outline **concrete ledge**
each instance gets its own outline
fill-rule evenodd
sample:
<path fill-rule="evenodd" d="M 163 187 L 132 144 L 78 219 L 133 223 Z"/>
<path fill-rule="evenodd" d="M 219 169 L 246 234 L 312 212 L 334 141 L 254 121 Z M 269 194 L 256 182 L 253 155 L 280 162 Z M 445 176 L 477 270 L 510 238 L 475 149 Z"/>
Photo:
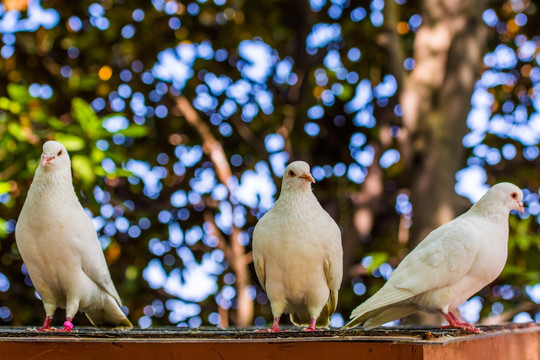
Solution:
<path fill-rule="evenodd" d="M 0 328 L 0 359 L 150 359 L 214 359 L 218 360 L 269 359 L 349 359 L 458 360 L 462 359 L 489 360 L 540 360 L 540 326 L 533 324 L 510 324 L 499 326 L 481 327 L 485 334 L 471 335 L 458 330 L 444 330 L 436 328 L 413 328 L 409 327 L 381 328 L 370 331 L 356 330 L 332 330 L 313 333 L 300 332 L 293 329 L 279 334 L 256 333 L 251 329 L 224 329 L 206 328 L 193 330 L 177 328 L 136 329 L 129 331 L 112 331 L 83 328 L 71 333 L 41 333 L 23 328 Z"/>

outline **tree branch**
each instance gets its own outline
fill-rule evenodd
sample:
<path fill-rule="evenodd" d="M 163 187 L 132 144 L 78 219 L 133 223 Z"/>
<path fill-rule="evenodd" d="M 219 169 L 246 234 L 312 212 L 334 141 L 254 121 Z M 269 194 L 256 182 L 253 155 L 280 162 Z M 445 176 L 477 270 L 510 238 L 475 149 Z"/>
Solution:
<path fill-rule="evenodd" d="M 374 141 L 369 144 L 373 147 L 375 152 L 373 162 L 362 185 L 362 190 L 349 196 L 355 208 L 352 223 L 357 236 L 349 236 L 343 241 L 344 253 L 344 268 L 348 270 L 345 272 L 346 276 L 355 276 L 358 269 L 354 263 L 355 256 L 355 250 L 359 248 L 362 241 L 369 237 L 373 228 L 375 217 L 378 211 L 377 209 L 380 203 L 380 199 L 384 193 L 383 178 L 383 172 L 379 164 L 379 160 L 383 152 L 381 143 Z M 355 234 L 351 230 L 348 234 Z"/>
<path fill-rule="evenodd" d="M 217 226 L 213 214 L 207 211 L 203 215 L 206 222 L 212 226 L 211 232 L 218 240 L 218 248 L 224 252 L 225 257 L 236 277 L 235 285 L 237 292 L 237 300 L 238 304 L 236 318 L 236 325 L 241 326 L 246 326 L 251 324 L 254 311 L 253 306 L 253 302 L 247 295 L 246 289 L 250 281 L 249 270 L 245 261 L 246 257 L 244 246 L 239 241 L 240 229 L 233 225 L 228 244 Z M 217 179 L 228 188 L 231 197 L 231 190 L 229 186 L 229 180 L 232 175 L 231 168 L 222 145 L 214 136 L 211 131 L 209 126 L 200 118 L 190 102 L 183 96 L 178 96 L 176 100 L 177 108 L 187 121 L 199 134 L 203 141 L 203 150 L 210 158 L 215 168 Z"/>
<path fill-rule="evenodd" d="M 202 121 L 190 102 L 183 96 L 178 96 L 176 99 L 177 108 L 187 121 L 200 135 L 203 141 L 203 150 L 210 158 L 216 169 L 216 175 L 219 181 L 226 186 L 228 185 L 228 181 L 232 174 L 231 169 L 224 151 L 223 147 L 220 142 L 216 140 L 209 127 L 206 123 Z"/>
<path fill-rule="evenodd" d="M 235 128 L 238 133 L 242 138 L 251 148 L 256 149 L 264 157 L 267 153 L 263 141 L 256 136 L 254 134 L 244 122 L 237 116 L 231 117 L 231 122 Z"/>
<path fill-rule="evenodd" d="M 377 36 L 377 41 L 380 46 L 387 50 L 389 57 L 389 62 L 391 70 L 394 75 L 399 86 L 403 86 L 408 79 L 408 75 L 403 66 L 405 58 L 402 41 L 397 31 L 399 9 L 398 8 L 398 4 L 394 1 L 385 2 L 384 13 L 384 17 L 385 21 L 384 26 L 385 31 Z"/>
<path fill-rule="evenodd" d="M 506 311 L 496 316 L 490 316 L 485 318 L 480 321 L 480 324 L 485 325 L 494 325 L 499 324 L 510 321 L 514 317 L 518 314 L 522 312 L 540 312 L 540 304 L 536 304 L 532 302 L 527 302 L 521 304 L 514 308 Z"/>

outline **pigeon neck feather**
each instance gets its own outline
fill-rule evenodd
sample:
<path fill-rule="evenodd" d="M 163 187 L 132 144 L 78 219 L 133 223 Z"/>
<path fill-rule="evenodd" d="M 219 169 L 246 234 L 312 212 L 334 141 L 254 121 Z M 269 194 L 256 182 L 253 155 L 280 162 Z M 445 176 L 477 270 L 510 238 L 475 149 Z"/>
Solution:
<path fill-rule="evenodd" d="M 32 185 L 28 195 L 41 196 L 48 194 L 58 197 L 63 198 L 76 196 L 73 186 L 71 168 L 69 167 L 60 167 L 58 168 L 45 170 L 43 167 L 39 166 L 35 174 Z"/>
<path fill-rule="evenodd" d="M 488 196 L 484 196 L 476 203 L 471 207 L 470 212 L 480 216 L 486 217 L 491 219 L 495 221 L 503 221 L 508 219 L 509 209 L 499 200 L 495 198 Z"/>
<path fill-rule="evenodd" d="M 276 202 L 276 206 L 281 207 L 291 207 L 296 206 L 305 207 L 311 205 L 314 201 L 317 205 L 318 202 L 314 195 L 310 186 L 309 187 L 293 188 L 283 188 L 279 198 Z"/>

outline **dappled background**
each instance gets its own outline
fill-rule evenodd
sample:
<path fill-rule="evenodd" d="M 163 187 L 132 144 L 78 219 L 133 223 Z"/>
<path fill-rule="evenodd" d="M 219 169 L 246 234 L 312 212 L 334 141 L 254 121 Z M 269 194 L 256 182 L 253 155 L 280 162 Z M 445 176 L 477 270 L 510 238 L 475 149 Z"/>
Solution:
<path fill-rule="evenodd" d="M 337 311 L 331 325 L 342 326 L 352 309 L 383 285 L 399 262 L 429 231 L 464 211 L 494 183 L 509 180 L 524 189 L 526 212 L 510 216 L 509 260 L 501 276 L 460 308 L 467 321 L 486 323 L 540 321 L 540 238 L 538 234 L 540 171 L 540 37 L 537 33 L 540 11 L 535 3 L 527 0 L 490 1 L 416 0 L 258 0 L 123 1 L 3 0 L 0 11 L 0 325 L 39 325 L 45 316 L 14 242 L 15 224 L 40 156 L 42 143 L 52 138 L 63 142 L 71 153 L 76 191 L 93 220 L 113 278 L 131 320 L 141 327 L 176 325 L 264 326 L 271 318 L 269 304 L 255 276 L 251 256 L 251 236 L 257 220 L 274 205 L 285 166 L 290 160 L 305 160 L 312 166 L 314 194 L 343 230 L 344 278 Z M 81 314 L 75 321 L 85 324 Z"/>

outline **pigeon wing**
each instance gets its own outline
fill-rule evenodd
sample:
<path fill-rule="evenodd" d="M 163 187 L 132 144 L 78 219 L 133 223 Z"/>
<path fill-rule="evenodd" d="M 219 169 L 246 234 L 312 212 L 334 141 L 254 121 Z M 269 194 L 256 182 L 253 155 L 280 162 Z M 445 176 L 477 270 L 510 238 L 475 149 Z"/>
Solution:
<path fill-rule="evenodd" d="M 269 231 L 269 226 L 267 226 L 270 218 L 272 218 L 273 214 L 272 210 L 271 210 L 263 216 L 258 222 L 255 227 L 253 235 L 252 251 L 255 270 L 258 279 L 264 291 L 266 291 L 266 273 L 265 275 L 264 249 L 269 241 L 272 241 L 268 237 L 273 232 Z"/>
<path fill-rule="evenodd" d="M 253 261 L 254 259 L 255 271 L 258 279 L 264 291 L 266 291 L 265 281 L 265 277 L 264 258 L 261 256 L 254 256 Z"/>
<path fill-rule="evenodd" d="M 330 293 L 329 294 L 329 298 L 327 303 L 323 309 L 321 315 L 328 318 L 335 312 L 337 306 L 338 296 L 338 290 L 341 282 L 342 272 L 338 270 L 341 269 L 342 265 L 340 261 L 337 261 L 341 264 L 336 264 L 335 259 L 332 260 L 326 259 L 324 263 L 324 270 L 326 278 Z"/>
<path fill-rule="evenodd" d="M 343 252 L 341 242 L 341 233 L 338 227 L 332 219 L 330 219 L 334 229 L 334 233 L 330 238 L 334 241 L 330 245 L 329 253 L 324 262 L 324 271 L 330 294 L 329 302 L 332 315 L 335 310 L 337 305 L 338 291 L 341 285 L 343 274 Z"/>
<path fill-rule="evenodd" d="M 119 305 L 123 305 L 112 281 L 104 255 L 91 220 L 81 207 L 81 210 L 84 215 L 84 223 L 79 225 L 80 230 L 76 238 L 81 256 L 81 266 L 85 274 L 101 288 L 115 299 Z"/>
<path fill-rule="evenodd" d="M 476 259 L 479 248 L 478 236 L 481 236 L 477 228 L 470 222 L 463 219 L 457 219 L 436 230 L 444 231 L 431 232 L 422 243 L 407 256 L 396 270 L 388 282 L 397 288 L 407 290 L 416 295 L 433 289 L 451 285 L 457 282 L 469 273 Z"/>

